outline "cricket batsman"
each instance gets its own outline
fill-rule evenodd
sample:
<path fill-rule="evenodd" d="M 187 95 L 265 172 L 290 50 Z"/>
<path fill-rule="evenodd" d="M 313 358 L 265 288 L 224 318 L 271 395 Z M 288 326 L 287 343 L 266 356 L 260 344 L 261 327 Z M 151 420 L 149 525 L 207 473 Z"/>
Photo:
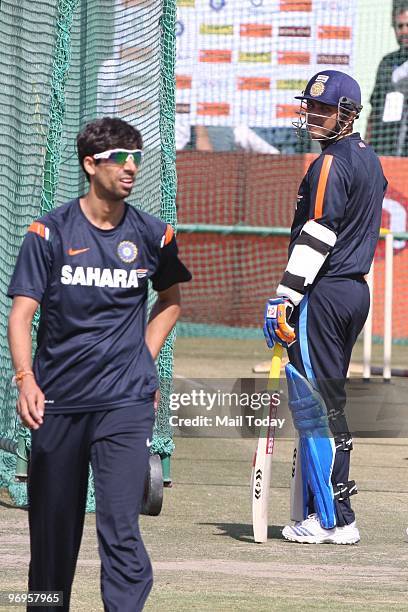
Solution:
<path fill-rule="evenodd" d="M 286 368 L 290 408 L 298 440 L 292 492 L 292 517 L 296 524 L 283 528 L 283 535 L 287 540 L 302 543 L 356 544 L 360 538 L 349 497 L 357 492 L 355 482 L 349 479 L 350 453 L 353 444 L 344 413 L 346 400 L 345 383 L 353 346 L 368 315 L 370 300 L 369 290 L 364 277 L 369 272 L 379 235 L 383 199 L 387 184 L 379 159 L 372 148 L 363 141 L 359 133 L 353 131 L 353 124 L 362 109 L 360 87 L 352 77 L 339 71 L 324 70 L 312 77 L 300 98 L 299 118 L 294 124 L 300 135 L 306 131 L 311 138 L 319 142 L 322 152 L 311 164 L 300 185 L 291 231 L 288 263 L 274 297 L 268 300 L 265 310 L 264 335 L 270 349 L 276 341 L 288 349 L 289 363 Z"/>

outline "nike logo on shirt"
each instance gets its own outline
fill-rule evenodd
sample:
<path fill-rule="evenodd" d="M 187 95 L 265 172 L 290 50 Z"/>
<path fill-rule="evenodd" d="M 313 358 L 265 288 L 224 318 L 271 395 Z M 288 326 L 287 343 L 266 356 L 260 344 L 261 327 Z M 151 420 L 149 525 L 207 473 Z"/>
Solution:
<path fill-rule="evenodd" d="M 68 251 L 68 255 L 71 256 L 77 255 L 89 251 L 87 250 L 91 250 L 89 248 L 75 249 L 70 248 Z"/>

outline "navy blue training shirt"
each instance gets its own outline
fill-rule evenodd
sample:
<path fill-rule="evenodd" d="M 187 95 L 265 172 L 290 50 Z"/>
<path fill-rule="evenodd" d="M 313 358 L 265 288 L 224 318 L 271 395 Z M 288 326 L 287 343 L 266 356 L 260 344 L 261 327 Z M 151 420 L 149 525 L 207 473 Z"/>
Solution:
<path fill-rule="evenodd" d="M 319 157 L 310 166 L 300 186 L 296 210 L 291 230 L 289 257 L 303 226 L 307 221 L 312 219 L 336 233 L 337 239 L 333 249 L 319 272 L 317 276 L 355 276 L 368 274 L 378 240 L 381 223 L 383 199 L 387 185 L 379 159 L 373 149 L 362 140 L 359 133 L 354 133 L 327 146 Z"/>
<path fill-rule="evenodd" d="M 147 295 L 149 278 L 157 291 L 162 291 L 177 283 L 191 280 L 191 275 L 179 259 L 176 241 L 171 226 L 126 204 L 123 218 L 114 229 L 102 230 L 91 224 L 82 211 L 78 198 L 52 211 L 31 225 L 22 245 L 8 291 L 9 297 L 22 296 L 30 297 L 41 303 L 41 316 L 37 339 L 37 348 L 33 367 L 37 383 L 45 394 L 47 412 L 60 413 L 93 411 L 132 406 L 142 403 L 151 398 L 158 386 L 155 363 L 145 343 Z"/>

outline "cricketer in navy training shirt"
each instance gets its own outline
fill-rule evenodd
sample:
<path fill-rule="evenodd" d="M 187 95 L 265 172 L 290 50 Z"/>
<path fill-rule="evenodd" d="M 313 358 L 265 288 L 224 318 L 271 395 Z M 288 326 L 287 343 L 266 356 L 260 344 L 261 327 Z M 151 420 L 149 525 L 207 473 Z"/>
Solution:
<path fill-rule="evenodd" d="M 267 343 L 270 348 L 277 342 L 288 348 L 289 363 L 286 367 L 289 403 L 297 435 L 292 476 L 291 517 L 295 524 L 284 528 L 282 534 L 287 540 L 304 543 L 356 544 L 360 537 L 349 498 L 357 492 L 355 481 L 349 479 L 350 455 L 353 445 L 344 410 L 346 403 L 345 384 L 353 346 L 362 329 L 369 310 L 370 296 L 364 276 L 369 272 L 378 239 L 382 213 L 382 203 L 387 184 L 378 158 L 373 149 L 362 140 L 359 133 L 353 133 L 353 124 L 361 111 L 361 91 L 357 82 L 348 74 L 333 70 L 323 70 L 312 77 L 300 97 L 299 119 L 294 123 L 299 135 L 307 133 L 310 138 L 320 143 L 322 153 L 310 166 L 300 186 L 291 230 L 288 263 L 276 291 L 277 297 L 269 299 L 266 306 L 264 332 Z"/>
<path fill-rule="evenodd" d="M 152 281 L 154 290 L 162 291 L 177 283 L 190 280 L 191 275 L 179 259 L 176 241 L 171 226 L 148 214 L 127 205 L 121 222 L 113 229 L 103 230 L 92 224 L 82 212 L 77 198 L 52 211 L 31 225 L 24 240 L 8 290 L 8 296 L 26 296 L 34 299 L 42 305 L 34 367 L 35 378 L 46 397 L 46 413 L 90 412 L 116 408 L 124 408 L 146 403 L 155 393 L 158 383 L 154 361 L 145 343 L 146 314 L 148 279 Z"/>
<path fill-rule="evenodd" d="M 87 124 L 76 137 L 78 160 L 90 186 L 87 192 L 33 222 L 23 242 L 8 292 L 14 298 L 9 318 L 8 337 L 18 391 L 17 412 L 23 424 L 31 429 L 31 444 L 27 486 L 30 540 L 29 591 L 60 591 L 64 600 L 46 610 L 70 611 L 71 592 L 84 526 L 90 464 L 93 473 L 98 550 L 101 562 L 100 587 L 105 611 L 141 612 L 154 582 L 152 566 L 141 535 L 138 519 L 146 489 L 158 383 L 154 361 L 180 314 L 181 302 L 179 283 L 190 280 L 191 275 L 179 259 L 173 227 L 125 203 L 134 188 L 144 155 L 142 134 L 132 125 L 116 117 L 102 117 Z M 39 304 L 41 309 L 35 357 L 32 364 L 31 335 L 32 320 Z M 147 320 L 148 279 L 158 293 Z"/>

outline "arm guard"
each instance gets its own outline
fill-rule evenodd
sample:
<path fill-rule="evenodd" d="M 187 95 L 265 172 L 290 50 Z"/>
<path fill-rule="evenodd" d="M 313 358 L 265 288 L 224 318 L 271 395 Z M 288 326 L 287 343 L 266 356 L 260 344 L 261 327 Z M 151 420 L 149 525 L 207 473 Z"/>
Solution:
<path fill-rule="evenodd" d="M 287 296 L 294 305 L 298 305 L 302 299 L 307 289 L 314 281 L 325 260 L 336 243 L 337 237 L 333 231 L 313 220 L 310 220 L 304 225 L 300 234 L 296 241 L 285 271 L 277 290 L 277 296 Z"/>

